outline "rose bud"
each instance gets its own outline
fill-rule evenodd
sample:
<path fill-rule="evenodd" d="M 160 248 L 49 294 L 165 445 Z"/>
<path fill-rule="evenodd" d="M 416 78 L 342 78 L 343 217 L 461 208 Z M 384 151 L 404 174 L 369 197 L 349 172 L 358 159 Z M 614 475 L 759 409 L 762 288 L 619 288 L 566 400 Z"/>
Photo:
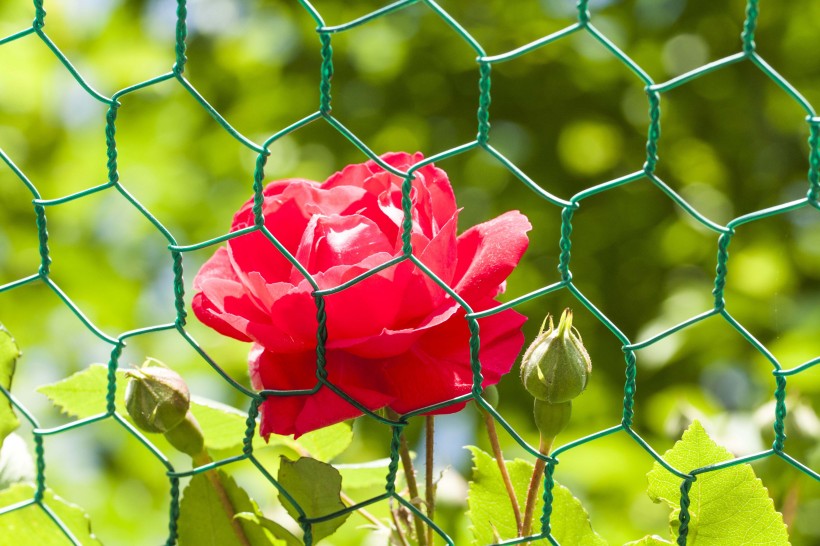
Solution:
<path fill-rule="evenodd" d="M 565 429 L 570 420 L 572 403 L 571 401 L 556 404 L 552 404 L 536 399 L 534 402 L 534 409 L 533 411 L 536 425 L 542 437 L 547 438 L 554 438 Z"/>
<path fill-rule="evenodd" d="M 181 423 L 185 418 L 190 405 L 190 394 L 186 384 L 180 375 L 156 361 L 150 359 L 139 369 L 126 371 L 126 375 L 129 379 L 125 391 L 125 400 L 128 413 L 139 428 L 147 432 L 160 433 L 167 432 Z"/>
<path fill-rule="evenodd" d="M 552 404 L 559 404 L 574 399 L 585 389 L 591 372 L 591 361 L 578 332 L 572 328 L 572 310 L 564 309 L 558 327 L 554 328 L 551 317 L 546 318 L 539 334 L 526 351 L 522 360 L 521 371 L 521 379 L 528 392 L 537 399 Z M 543 331 L 547 322 L 549 322 L 549 330 Z"/>

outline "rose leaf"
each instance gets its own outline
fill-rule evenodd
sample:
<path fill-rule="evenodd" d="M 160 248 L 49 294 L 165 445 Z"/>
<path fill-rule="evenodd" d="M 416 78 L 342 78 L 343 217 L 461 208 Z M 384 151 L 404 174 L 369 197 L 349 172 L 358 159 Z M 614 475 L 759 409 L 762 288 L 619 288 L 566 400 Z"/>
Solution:
<path fill-rule="evenodd" d="M 47 396 L 54 405 L 67 415 L 82 419 L 104 412 L 106 407 L 107 368 L 100 364 L 93 364 L 84 370 L 73 374 L 67 378 L 54 383 L 41 386 L 36 390 Z M 118 411 L 126 416 L 124 401 L 124 389 L 119 388 L 116 399 Z"/>
<path fill-rule="evenodd" d="M 205 440 L 206 448 L 214 450 L 225 450 L 236 449 L 240 447 L 245 434 L 247 414 L 231 406 L 196 395 L 192 395 L 190 409 L 202 429 Z"/>
<path fill-rule="evenodd" d="M 226 507 L 220 493 L 211 481 L 214 476 L 203 473 L 195 475 L 183 492 L 178 525 L 180 546 L 243 546 L 232 520 L 239 514 L 249 513 L 259 518 L 263 518 L 257 505 L 235 481 L 232 477 L 218 469 L 215 476 L 219 481 L 230 505 Z M 286 542 L 280 540 L 267 528 L 246 517 L 236 518 L 250 546 L 285 546 Z"/>
<path fill-rule="evenodd" d="M 17 360 L 20 355 L 19 349 L 14 339 L 8 331 L 0 323 L 0 385 L 6 392 L 10 391 Z M 19 426 L 19 422 L 15 413 L 12 407 L 10 399 L 5 394 L 0 397 L 0 446 L 2 446 L 4 439 L 14 430 Z"/>
<path fill-rule="evenodd" d="M 264 529 L 277 539 L 273 544 L 285 546 L 302 546 L 302 542 L 286 528 L 278 523 L 263 516 L 258 513 L 246 512 L 236 514 L 236 519 L 258 526 Z"/>
<path fill-rule="evenodd" d="M 499 468 L 493 456 L 475 447 L 468 447 L 473 455 L 473 475 L 469 485 L 468 504 L 474 545 L 496 543 L 496 533 L 503 539 L 515 538 L 517 531 L 514 516 Z M 554 483 L 551 525 L 553 537 L 561 544 L 570 544 L 586 546 L 604 546 L 608 543 L 593 531 L 587 513 L 578 499 L 574 498 L 567 488 Z M 534 467 L 527 461 L 517 459 L 506 463 L 519 505 L 523 507 L 526 501 L 527 491 Z M 540 528 L 540 517 L 543 507 L 543 484 L 538 494 L 533 525 L 537 532 Z M 544 545 L 550 543 L 545 539 L 530 542 L 534 545 Z"/>
<path fill-rule="evenodd" d="M 692 546 L 723 546 L 729 544 L 739 546 L 755 544 L 788 545 L 789 541 L 786 527 L 781 514 L 776 511 L 766 489 L 747 463 L 728 467 L 717 471 L 698 474 L 690 489 L 689 498 L 690 502 L 689 511 L 691 517 L 687 545 Z M 677 469 L 686 472 L 735 458 L 730 452 L 713 441 L 698 421 L 694 421 L 672 448 L 663 455 L 664 460 Z M 673 536 L 677 534 L 678 524 L 681 480 L 656 462 L 647 476 L 649 481 L 648 496 L 656 503 L 664 502 L 673 510 L 670 519 Z"/>
<path fill-rule="evenodd" d="M 3 514 L 0 518 L 0 526 L 3 530 L 2 537 L 2 544 L 35 544 L 39 546 L 63 546 L 69 542 L 66 535 L 41 507 L 34 504 Z M 44 493 L 44 503 L 56 516 L 68 530 L 75 540 L 75 543 L 87 546 L 101 546 L 101 542 L 92 533 L 88 516 L 81 508 L 58 497 L 51 490 L 47 489 Z M 28 484 L 17 484 L 0 492 L 0 506 L 8 506 L 33 499 L 35 492 L 34 487 Z"/>
<path fill-rule="evenodd" d="M 312 431 L 301 436 L 296 442 L 313 458 L 323 462 L 329 462 L 348 448 L 351 443 L 353 438 L 352 425 L 346 422 L 336 424 Z"/>
<path fill-rule="evenodd" d="M 342 480 L 341 474 L 329 464 L 303 456 L 294 462 L 282 456 L 277 481 L 299 506 L 307 518 L 315 518 L 331 514 L 345 508 L 340 496 Z M 350 514 L 347 513 L 323 522 L 314 524 L 312 530 L 314 543 L 332 534 L 346 521 Z M 280 494 L 280 500 L 290 515 L 298 521 L 301 512 L 290 501 Z"/>
<path fill-rule="evenodd" d="M 341 464 L 333 465 L 341 474 L 346 491 L 376 487 L 384 487 L 386 478 L 389 471 L 390 458 L 385 458 L 363 463 Z M 397 473 L 396 489 L 400 490 L 404 488 L 403 473 L 400 469 Z"/>

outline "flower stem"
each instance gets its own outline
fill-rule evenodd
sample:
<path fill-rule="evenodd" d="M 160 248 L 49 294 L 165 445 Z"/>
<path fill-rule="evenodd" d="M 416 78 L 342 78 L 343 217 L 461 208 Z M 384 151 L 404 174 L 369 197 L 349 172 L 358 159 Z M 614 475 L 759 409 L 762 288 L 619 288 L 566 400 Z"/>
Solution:
<path fill-rule="evenodd" d="M 214 489 L 226 515 L 231 523 L 231 525 L 239 542 L 243 546 L 251 546 L 239 520 L 235 518 L 236 513 L 235 508 L 232 503 L 216 470 L 210 470 L 205 472 L 205 474 Z M 213 462 L 208 452 L 204 450 L 197 455 L 192 456 L 192 461 L 195 466 L 202 466 Z"/>
<path fill-rule="evenodd" d="M 432 415 L 427 415 L 425 419 L 425 430 L 426 436 L 425 440 L 426 450 L 426 456 L 425 467 L 426 473 L 425 494 L 427 509 L 427 515 L 430 520 L 434 522 L 435 508 L 435 496 L 434 469 L 434 445 L 435 417 Z M 433 528 L 427 525 L 427 540 L 428 544 L 433 544 Z"/>
<path fill-rule="evenodd" d="M 406 436 L 402 429 L 400 437 L 399 453 L 404 471 L 409 493 L 411 498 L 410 501 L 417 509 L 421 501 L 412 460 L 407 443 Z M 413 517 L 419 546 L 427 546 L 426 534 L 422 520 L 414 512 Z M 394 420 L 398 415 L 391 411 L 390 414 Z"/>
<path fill-rule="evenodd" d="M 522 518 L 518 501 L 503 455 L 500 445 L 494 419 L 489 412 L 481 408 L 490 442 L 492 447 L 493 453 L 500 471 L 511 505 L 514 514 L 518 536 L 522 536 Z"/>
<path fill-rule="evenodd" d="M 538 496 L 538 492 L 546 465 L 545 459 L 538 458 L 535 463 L 534 470 L 529 484 L 522 528 L 520 536 L 527 536 L 531 534 L 532 522 L 536 501 Z M 549 455 L 554 438 L 546 438 L 541 436 L 540 441 L 539 452 L 544 455 Z"/>

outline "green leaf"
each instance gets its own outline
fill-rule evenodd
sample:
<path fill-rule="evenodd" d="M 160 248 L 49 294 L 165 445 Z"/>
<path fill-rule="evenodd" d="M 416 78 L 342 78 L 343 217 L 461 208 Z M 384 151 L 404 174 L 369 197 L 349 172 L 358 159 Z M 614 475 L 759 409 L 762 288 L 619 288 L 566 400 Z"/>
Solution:
<path fill-rule="evenodd" d="M 278 481 L 309 518 L 321 517 L 346 508 L 340 497 L 342 478 L 340 473 L 329 464 L 307 457 L 302 457 L 294 462 L 282 457 L 278 474 Z M 314 525 L 312 530 L 314 542 L 330 535 L 344 523 L 350 514 L 348 513 Z M 280 500 L 290 515 L 297 520 L 300 516 L 299 511 L 280 493 Z"/>
<path fill-rule="evenodd" d="M 55 383 L 39 387 L 37 391 L 47 396 L 53 404 L 59 408 L 65 414 L 82 419 L 104 412 L 106 408 L 107 367 L 99 364 L 92 364 L 87 368 Z M 116 394 L 117 410 L 127 417 L 124 402 L 124 388 L 120 388 Z M 122 379 L 124 385 L 124 374 L 119 374 L 118 381 Z"/>
<path fill-rule="evenodd" d="M 194 415 L 204 434 L 206 447 L 210 449 L 232 449 L 240 447 L 245 434 L 247 414 L 230 406 L 198 396 L 192 395 L 190 410 Z"/>
<path fill-rule="evenodd" d="M 261 527 L 269 532 L 275 538 L 273 544 L 285 546 L 302 546 L 302 542 L 288 530 L 277 522 L 266 518 L 257 513 L 245 512 L 236 514 L 236 519 L 245 521 Z"/>
<path fill-rule="evenodd" d="M 474 545 L 496 543 L 496 533 L 503 539 L 515 538 L 517 531 L 514 516 L 499 468 L 493 456 L 475 447 L 468 447 L 473 455 L 473 477 L 469 485 L 468 506 Z M 570 544 L 580 546 L 604 546 L 608 543 L 592 530 L 588 515 L 578 499 L 574 498 L 568 489 L 556 483 L 553 488 L 553 507 L 551 519 L 552 536 L 561 544 Z M 527 491 L 534 467 L 532 463 L 517 459 L 506 463 L 522 513 L 526 502 Z M 540 517 L 543 507 L 543 485 L 540 485 L 533 526 L 536 531 L 540 529 Z M 530 542 L 534 545 L 550 544 L 544 539 Z"/>
<path fill-rule="evenodd" d="M 88 417 L 102 413 L 106 410 L 107 374 L 107 367 L 99 364 L 92 364 L 87 368 L 53 384 L 42 386 L 36 390 L 45 395 L 67 415 L 82 418 Z M 192 396 L 190 409 L 196 418 L 203 432 L 206 447 L 210 449 L 235 449 L 241 446 L 245 431 L 247 415 L 232 407 L 197 396 Z M 117 411 L 130 420 L 125 408 L 124 397 L 125 386 L 127 379 L 123 370 L 117 370 L 118 387 L 115 400 Z"/>
<path fill-rule="evenodd" d="M 0 323 L 0 386 L 9 392 L 17 361 L 21 353 L 14 339 L 8 331 Z M 0 393 L 0 446 L 2 446 L 4 439 L 14 430 L 19 426 L 19 422 L 9 399 L 4 395 Z"/>
<path fill-rule="evenodd" d="M 662 546 L 673 545 L 674 543 L 664 539 L 656 535 L 647 536 L 637 541 L 631 541 L 623 546 Z"/>
<path fill-rule="evenodd" d="M 286 453 L 298 456 L 307 456 L 325 462 L 329 462 L 348 448 L 353 439 L 352 427 L 349 423 L 343 422 L 306 433 L 297 440 L 289 436 L 283 436 L 271 434 L 267 440 L 259 436 L 254 438 L 254 449 L 276 448 L 287 448 Z"/>
<path fill-rule="evenodd" d="M 11 433 L 6 437 L 5 441 L 0 449 L 0 490 L 4 489 L 14 484 L 25 482 L 33 482 L 35 478 L 35 464 L 24 439 L 15 433 Z"/>
<path fill-rule="evenodd" d="M 64 533 L 52 519 L 37 504 L 0 515 L 0 527 L 3 531 L 0 535 L 0 544 L 9 545 L 65 546 L 69 542 Z M 90 520 L 81 508 L 54 495 L 52 491 L 47 489 L 44 495 L 44 504 L 50 508 L 81 545 L 88 546 L 101 545 L 91 531 Z M 0 508 L 34 498 L 35 491 L 33 486 L 26 484 L 17 484 L 0 492 Z"/>
<path fill-rule="evenodd" d="M 386 458 L 363 463 L 351 464 L 337 464 L 333 466 L 340 472 L 346 491 L 385 485 L 390 459 Z M 400 469 L 397 476 L 396 488 L 400 491 L 403 487 L 403 473 Z"/>
<path fill-rule="evenodd" d="M 179 546 L 244 546 L 233 525 L 234 516 L 241 513 L 250 513 L 261 517 L 260 509 L 242 488 L 238 486 L 233 478 L 220 470 L 198 474 L 193 477 L 183 492 L 183 496 L 180 506 L 179 529 Z M 273 534 L 264 527 L 244 517 L 236 519 L 251 546 L 269 546 L 283 544 Z M 218 480 L 230 506 L 226 507 L 223 503 L 222 493 L 214 484 L 213 480 Z"/>
<path fill-rule="evenodd" d="M 329 462 L 348 448 L 351 443 L 353 438 L 352 425 L 346 422 L 336 424 L 306 433 L 294 442 L 298 444 L 313 458 L 323 462 Z"/>
<path fill-rule="evenodd" d="M 690 491 L 690 516 L 688 546 L 736 546 L 764 544 L 778 546 L 789 544 L 788 533 L 781 514 L 776 511 L 766 489 L 749 464 L 740 464 L 717 471 L 699 474 Z M 673 448 L 664 454 L 664 460 L 674 467 L 685 472 L 735 458 L 732 454 L 712 440 L 699 422 L 694 421 Z M 673 535 L 677 533 L 681 479 L 671 473 L 656 462 L 647 476 L 649 481 L 648 494 L 655 503 L 664 502 L 673 509 L 670 519 Z"/>

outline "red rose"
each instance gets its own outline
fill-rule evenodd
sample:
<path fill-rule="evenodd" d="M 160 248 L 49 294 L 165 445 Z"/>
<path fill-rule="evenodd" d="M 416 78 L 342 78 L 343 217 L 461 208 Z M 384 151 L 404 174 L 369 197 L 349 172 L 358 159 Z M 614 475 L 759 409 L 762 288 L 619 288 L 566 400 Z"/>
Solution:
<path fill-rule="evenodd" d="M 468 325 L 463 308 L 410 261 L 402 261 L 345 290 L 325 297 L 327 320 L 326 367 L 328 381 L 371 410 L 388 406 L 401 414 L 468 393 L 472 387 Z M 193 311 L 201 321 L 221 333 L 253 344 L 249 356 L 250 374 L 255 389 L 311 389 L 316 383 L 316 308 L 310 283 L 259 231 L 230 240 L 209 259 L 194 279 Z M 265 188 L 263 210 L 266 226 L 306 269 L 321 289 L 333 288 L 401 254 L 401 179 L 372 162 L 349 166 L 323 183 L 300 179 L 274 181 Z M 411 194 L 413 204 L 412 253 L 460 295 L 476 312 L 496 305 L 495 297 L 504 290 L 504 282 L 528 246 L 529 220 L 515 210 L 456 235 L 458 214 L 453 191 L 445 172 L 429 164 L 416 171 Z M 261 406 L 261 434 L 301 434 L 360 415 L 360 411 L 324 385 L 311 396 L 271 396 Z M 485 385 L 495 384 L 511 368 L 525 341 L 520 329 L 526 318 L 511 309 L 480 320 L 480 358 Z M 394 153 L 383 156 L 385 162 L 404 172 L 424 158 L 421 154 Z M 253 225 L 252 199 L 235 214 L 232 231 Z M 446 407 L 442 412 L 456 411 L 464 405 Z"/>

